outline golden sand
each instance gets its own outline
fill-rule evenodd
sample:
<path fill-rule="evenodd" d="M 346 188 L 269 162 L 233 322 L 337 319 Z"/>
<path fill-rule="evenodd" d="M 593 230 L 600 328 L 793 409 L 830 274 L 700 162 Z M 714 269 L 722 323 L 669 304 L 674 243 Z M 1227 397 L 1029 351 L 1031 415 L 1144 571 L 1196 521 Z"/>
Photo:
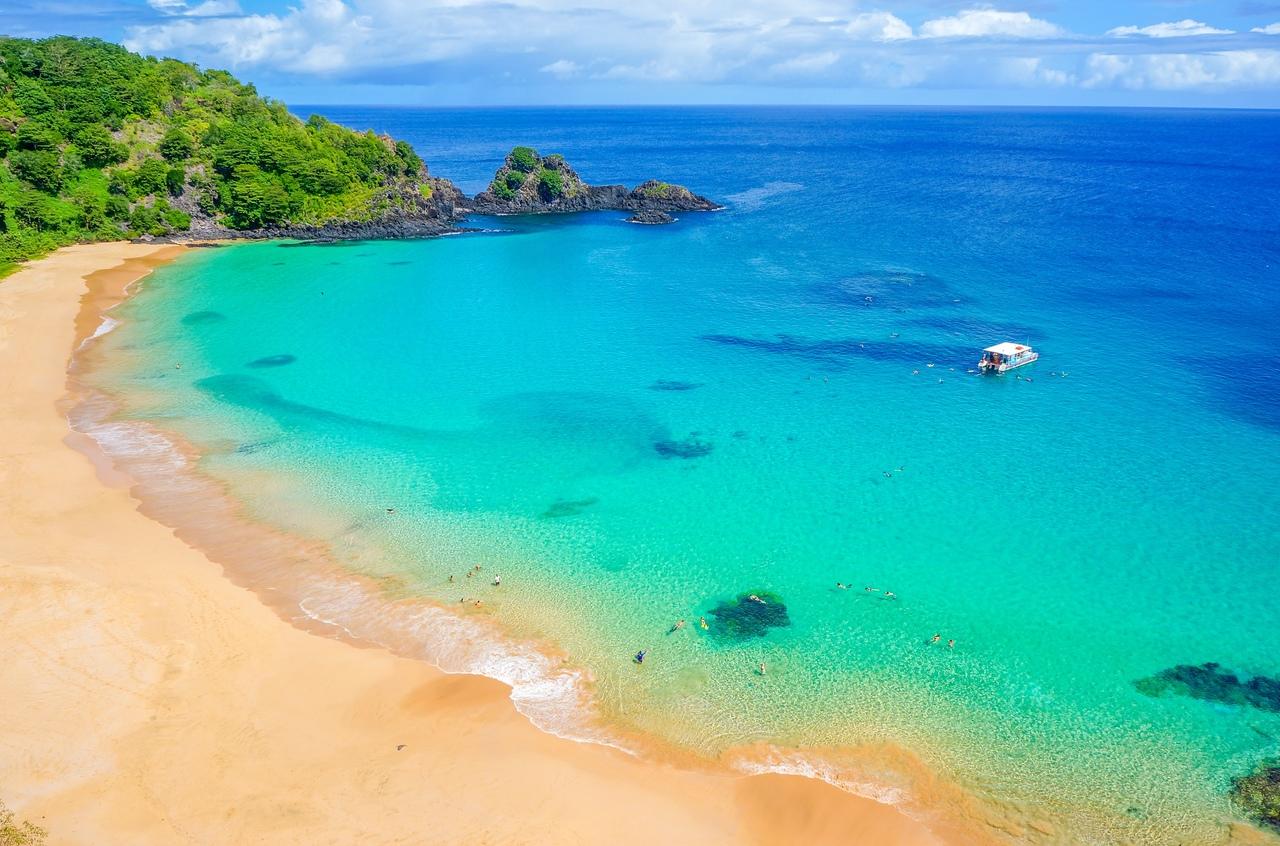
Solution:
<path fill-rule="evenodd" d="M 286 623 L 249 591 L 230 582 L 208 558 L 141 513 L 123 474 L 74 450 L 64 411 L 67 361 L 75 345 L 97 328 L 100 311 L 122 297 L 125 286 L 183 249 L 122 243 L 68 247 L 0 282 L 0 768 L 0 798 L 20 816 L 47 828 L 51 844 L 642 844 L 936 844 L 937 837 L 898 811 L 809 779 L 779 775 L 737 776 L 693 772 L 540 733 L 513 709 L 506 686 L 484 678 L 446 675 L 423 663 L 309 633 Z"/>

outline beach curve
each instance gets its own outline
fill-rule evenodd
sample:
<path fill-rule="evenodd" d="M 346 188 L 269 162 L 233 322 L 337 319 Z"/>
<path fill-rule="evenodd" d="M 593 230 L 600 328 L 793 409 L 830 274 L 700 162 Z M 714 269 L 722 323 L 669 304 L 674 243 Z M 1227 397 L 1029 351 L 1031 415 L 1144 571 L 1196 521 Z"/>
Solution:
<path fill-rule="evenodd" d="M 506 686 L 482 677 L 445 674 L 423 663 L 314 634 L 286 624 L 252 593 L 233 584 L 209 558 L 142 514 L 119 470 L 88 462 L 65 443 L 85 448 L 68 429 L 64 400 L 67 354 L 102 325 L 98 315 L 134 281 L 182 249 L 156 245 L 104 244 L 66 248 L 0 282 L 1 495 L 6 519 L 0 528 L 0 634 L 11 647 L 0 676 L 6 695 L 0 702 L 0 800 L 49 830 L 52 843 L 399 842 L 649 842 L 678 835 L 709 843 L 862 842 L 924 844 L 941 841 L 896 810 L 811 779 L 776 775 L 737 777 L 685 771 L 599 746 L 569 743 L 538 731 L 512 709 Z M 80 299 L 96 272 L 95 294 L 82 310 Z"/>

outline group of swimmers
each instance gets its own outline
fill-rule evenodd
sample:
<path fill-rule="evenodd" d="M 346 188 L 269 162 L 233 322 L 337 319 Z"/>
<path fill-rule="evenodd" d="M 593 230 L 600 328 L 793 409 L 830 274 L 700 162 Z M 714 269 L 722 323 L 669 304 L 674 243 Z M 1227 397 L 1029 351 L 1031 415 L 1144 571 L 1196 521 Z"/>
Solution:
<path fill-rule="evenodd" d="M 934 633 L 929 642 L 930 645 L 940 642 L 941 638 L 941 633 Z M 956 643 L 955 639 L 949 639 L 946 646 L 950 649 L 954 649 Z"/>
<path fill-rule="evenodd" d="M 893 592 L 888 590 L 880 591 L 880 589 L 870 586 L 864 586 L 864 593 L 882 593 L 882 598 L 889 600 L 897 600 L 898 596 Z M 836 583 L 836 589 L 845 590 L 851 589 L 851 585 L 838 581 Z"/>

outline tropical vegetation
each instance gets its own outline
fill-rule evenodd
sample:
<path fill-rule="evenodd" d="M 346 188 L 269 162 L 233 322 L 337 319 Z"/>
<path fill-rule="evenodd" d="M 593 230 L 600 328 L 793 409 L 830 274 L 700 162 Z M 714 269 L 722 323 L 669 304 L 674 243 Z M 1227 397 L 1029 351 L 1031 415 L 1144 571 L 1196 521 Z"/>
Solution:
<path fill-rule="evenodd" d="M 19 262 L 69 243 L 185 232 L 196 218 L 214 226 L 241 230 L 371 219 L 386 209 L 388 184 L 417 183 L 414 189 L 427 193 L 422 162 L 408 143 L 350 130 L 314 115 L 304 122 L 223 70 L 205 70 L 177 60 L 143 57 L 101 40 L 56 37 L 40 40 L 0 37 L 0 275 Z"/>

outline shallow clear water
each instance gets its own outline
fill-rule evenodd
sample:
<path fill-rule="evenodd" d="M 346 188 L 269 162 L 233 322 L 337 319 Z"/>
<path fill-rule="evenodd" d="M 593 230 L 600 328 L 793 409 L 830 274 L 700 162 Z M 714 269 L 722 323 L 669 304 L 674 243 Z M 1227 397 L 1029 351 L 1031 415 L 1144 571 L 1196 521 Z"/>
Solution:
<path fill-rule="evenodd" d="M 203 451 L 201 465 L 266 522 L 329 542 L 342 562 L 363 574 L 408 574 L 413 591 L 447 601 L 476 596 L 514 634 L 551 644 L 593 675 L 599 709 L 610 720 L 712 756 L 754 742 L 811 750 L 894 744 L 978 795 L 1040 815 L 1074 815 L 1081 838 L 1125 835 L 1159 843 L 1226 817 L 1229 779 L 1280 750 L 1280 714 L 1260 708 L 1141 693 L 1134 682 L 1174 665 L 1217 661 L 1244 676 L 1280 674 L 1280 332 L 1280 117 L 1264 113 L 795 110 L 321 110 L 332 119 L 409 138 L 436 172 L 476 191 L 515 142 L 565 154 L 588 181 L 636 183 L 651 176 L 682 182 L 728 206 L 666 227 L 633 227 L 613 213 L 542 219 L 473 219 L 493 231 L 434 240 L 303 246 L 268 243 L 197 252 L 151 276 L 101 346 L 109 355 L 94 381 L 121 397 L 128 415 L 180 433 Z M 716 605 L 765 590 L 783 601 L 789 623 L 740 640 Z M 971 375 L 978 349 L 1000 340 L 1031 341 L 1043 357 L 1016 378 Z M 866 757 L 850 778 L 912 788 L 894 767 Z"/>

